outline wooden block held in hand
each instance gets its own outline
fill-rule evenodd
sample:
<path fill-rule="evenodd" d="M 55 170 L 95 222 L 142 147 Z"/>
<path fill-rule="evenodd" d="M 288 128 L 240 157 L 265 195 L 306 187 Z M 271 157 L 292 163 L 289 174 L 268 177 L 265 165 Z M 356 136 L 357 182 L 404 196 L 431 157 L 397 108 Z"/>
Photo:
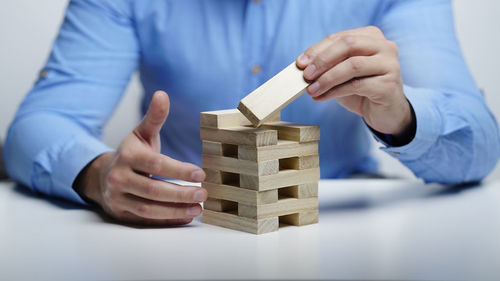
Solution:
<path fill-rule="evenodd" d="M 253 125 L 238 109 L 226 109 L 228 110 L 209 111 L 200 113 L 200 127 L 219 128 L 224 128 L 241 126 L 248 125 Z M 275 113 L 269 118 L 269 122 L 275 122 L 280 121 L 280 112 Z"/>
<path fill-rule="evenodd" d="M 218 212 L 204 209 L 203 214 L 202 222 L 208 224 L 224 227 L 232 229 L 251 233 L 256 234 L 260 234 L 277 231 L 279 227 L 279 221 L 278 217 L 262 219 L 256 219 L 241 217 L 235 214 L 229 213 Z"/>
<path fill-rule="evenodd" d="M 278 112 L 306 91 L 305 90 L 308 84 L 303 77 L 303 71 L 297 68 L 295 61 L 287 67 L 248 95 L 240 101 L 238 108 L 253 125 L 257 127 L 264 123 L 273 115 Z"/>

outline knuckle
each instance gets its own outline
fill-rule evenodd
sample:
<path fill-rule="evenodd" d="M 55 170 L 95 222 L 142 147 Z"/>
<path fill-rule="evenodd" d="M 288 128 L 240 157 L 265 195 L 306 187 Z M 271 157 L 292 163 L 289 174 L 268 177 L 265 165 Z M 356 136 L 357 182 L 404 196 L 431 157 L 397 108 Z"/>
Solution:
<path fill-rule="evenodd" d="M 158 174 L 160 173 L 162 169 L 163 161 L 162 159 L 158 157 L 155 157 L 148 160 L 149 163 L 147 164 L 152 174 Z"/>
<path fill-rule="evenodd" d="M 123 177 L 119 171 L 115 169 L 113 169 L 107 174 L 106 179 L 106 180 L 108 187 L 114 190 L 114 189 L 124 184 L 124 182 L 125 182 Z"/>
<path fill-rule="evenodd" d="M 334 40 L 338 37 L 337 36 L 335 33 L 333 33 L 329 35 L 328 34 L 327 39 Z"/>
<path fill-rule="evenodd" d="M 351 70 L 355 73 L 360 73 L 363 67 L 363 63 L 364 64 L 362 59 L 358 57 L 351 57 L 349 60 Z"/>
<path fill-rule="evenodd" d="M 350 49 L 351 49 L 356 45 L 357 41 L 357 40 L 356 36 L 352 35 L 345 35 L 341 37 L 342 42 Z"/>
<path fill-rule="evenodd" d="M 381 30 L 379 30 L 381 29 L 375 26 L 371 25 L 365 28 L 369 33 L 373 33 L 374 34 L 379 35 L 383 34 Z"/>
<path fill-rule="evenodd" d="M 139 215 L 143 217 L 151 217 L 152 213 L 152 209 L 151 208 L 148 204 L 142 203 L 137 206 L 137 211 L 138 215 Z"/>
<path fill-rule="evenodd" d="M 125 148 L 121 148 L 117 153 L 118 153 L 118 159 L 121 161 L 127 162 L 128 163 L 132 161 L 133 159 L 133 154 L 132 149 L 131 149 L 127 147 L 123 147 Z"/>
<path fill-rule="evenodd" d="M 144 192 L 146 196 L 153 198 L 157 198 L 159 195 L 159 189 L 156 183 L 156 182 L 152 181 L 154 182 L 147 183 L 145 187 L 144 188 Z"/>
<path fill-rule="evenodd" d="M 313 64 L 318 68 L 321 69 L 327 65 L 328 63 L 328 59 L 321 55 L 318 55 L 314 60 Z"/>

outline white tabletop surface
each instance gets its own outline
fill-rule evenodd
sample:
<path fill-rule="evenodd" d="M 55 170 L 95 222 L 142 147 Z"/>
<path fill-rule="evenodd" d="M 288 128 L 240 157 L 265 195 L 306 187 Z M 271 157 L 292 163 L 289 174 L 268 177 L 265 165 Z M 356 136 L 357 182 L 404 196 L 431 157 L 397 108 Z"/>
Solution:
<path fill-rule="evenodd" d="M 434 280 L 471 280 L 500 279 L 500 182 L 490 182 L 481 186 L 452 191 L 438 185 L 425 185 L 416 181 L 400 180 L 329 180 L 320 182 L 320 224 L 300 227 L 289 226 L 272 233 L 259 236 L 204 224 L 198 219 L 188 226 L 173 228 L 137 228 L 115 224 L 104 219 L 94 212 L 65 202 L 38 197 L 12 183 L 0 183 L 0 280 L 152 280 L 175 279 L 291 279 L 393 279 Z"/>

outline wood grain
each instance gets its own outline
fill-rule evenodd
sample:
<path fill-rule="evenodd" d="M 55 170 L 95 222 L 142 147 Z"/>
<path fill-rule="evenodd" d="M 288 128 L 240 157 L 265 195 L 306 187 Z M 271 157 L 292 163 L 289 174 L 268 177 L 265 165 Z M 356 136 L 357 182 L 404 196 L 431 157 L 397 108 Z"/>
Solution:
<path fill-rule="evenodd" d="M 315 182 L 319 181 L 320 177 L 320 168 L 312 168 L 314 169 L 296 170 L 284 170 L 280 171 L 276 174 L 272 175 L 260 176 L 256 176 L 240 174 L 240 187 L 260 191 L 273 189 L 308 183 Z"/>
<path fill-rule="evenodd" d="M 200 127 L 217 128 L 224 128 L 241 126 L 246 125 L 253 125 L 238 109 L 225 109 L 227 110 L 209 111 L 200 113 Z M 268 121 L 273 122 L 280 121 L 280 112 L 277 112 L 271 116 Z"/>
<path fill-rule="evenodd" d="M 233 213 L 218 212 L 209 210 L 203 210 L 203 215 L 202 222 L 205 223 L 232 229 L 251 233 L 256 234 L 260 234 L 277 231 L 279 227 L 279 221 L 278 217 L 262 219 L 253 219 L 239 216 Z"/>
<path fill-rule="evenodd" d="M 202 167 L 205 168 L 234 173 L 252 175 L 259 176 L 270 175 L 278 173 L 279 169 L 279 160 L 274 160 L 258 162 L 236 159 L 236 158 L 220 156 L 216 155 L 202 155 Z"/>
<path fill-rule="evenodd" d="M 313 197 L 311 198 L 298 199 L 296 198 L 288 198 L 279 200 L 275 203 L 260 205 L 249 205 L 241 203 L 238 203 L 238 215 L 244 217 L 261 219 L 286 215 L 303 212 L 304 211 L 312 211 L 318 209 L 318 198 Z"/>
<path fill-rule="evenodd" d="M 288 66 L 276 75 L 263 84 L 240 101 L 238 108 L 256 128 L 268 120 L 271 116 L 285 107 L 291 102 L 300 96 L 305 90 L 308 84 L 303 77 L 303 71 L 297 68 L 295 61 Z"/>
<path fill-rule="evenodd" d="M 283 140 L 278 140 L 277 145 L 261 146 L 259 147 L 242 145 L 238 146 L 238 158 L 240 159 L 256 161 L 266 161 L 270 160 L 286 158 L 298 156 L 317 155 L 318 153 L 318 146 L 317 142 L 310 142 L 300 143 L 295 141 Z"/>
<path fill-rule="evenodd" d="M 259 147 L 261 146 L 276 145 L 278 142 L 278 134 L 276 130 L 269 130 L 246 127 L 236 127 L 234 128 L 217 129 L 209 128 L 200 128 L 200 137 L 202 140 L 229 144 L 242 145 L 255 146 Z"/>
<path fill-rule="evenodd" d="M 260 205 L 265 204 L 274 203 L 278 201 L 278 190 L 258 191 L 241 188 L 227 185 L 217 184 L 207 182 L 203 182 L 202 187 L 206 189 L 210 198 L 214 198 L 232 201 L 245 204 L 252 205 Z"/>

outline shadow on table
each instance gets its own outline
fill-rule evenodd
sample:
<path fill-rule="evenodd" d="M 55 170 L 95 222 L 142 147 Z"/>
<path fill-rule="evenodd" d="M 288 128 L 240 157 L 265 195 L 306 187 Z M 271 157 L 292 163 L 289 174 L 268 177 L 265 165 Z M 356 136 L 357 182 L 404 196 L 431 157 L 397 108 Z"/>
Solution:
<path fill-rule="evenodd" d="M 63 199 L 52 197 L 39 193 L 33 191 L 27 187 L 19 184 L 17 184 L 13 191 L 23 196 L 34 200 L 38 200 L 46 202 L 60 209 L 71 210 L 86 210 L 94 212 L 102 221 L 103 223 L 107 223 L 112 224 L 139 229 L 155 229 L 159 228 L 163 229 L 170 228 L 177 228 L 192 227 L 192 224 L 184 225 L 178 225 L 174 226 L 164 225 L 159 226 L 153 225 L 131 224 L 119 222 L 107 215 L 103 210 L 96 206 L 85 205 L 71 202 Z"/>
<path fill-rule="evenodd" d="M 445 196 L 454 196 L 470 190 L 476 189 L 481 187 L 481 183 L 475 182 L 476 183 L 471 183 L 456 185 L 450 185 L 448 186 L 435 184 L 425 185 L 423 183 L 412 185 L 406 185 L 400 188 L 395 188 L 388 191 L 383 191 L 375 195 L 371 194 L 371 196 L 356 196 L 346 199 L 327 202 L 322 202 L 319 207 L 319 211 L 330 211 L 355 210 L 379 207 L 402 202 L 417 199 L 427 199 Z"/>

